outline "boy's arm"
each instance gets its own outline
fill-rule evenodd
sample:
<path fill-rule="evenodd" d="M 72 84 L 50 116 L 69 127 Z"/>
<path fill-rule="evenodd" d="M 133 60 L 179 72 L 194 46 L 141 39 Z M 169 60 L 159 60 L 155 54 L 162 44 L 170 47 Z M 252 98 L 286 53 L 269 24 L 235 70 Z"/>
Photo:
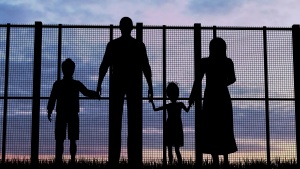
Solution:
<path fill-rule="evenodd" d="M 55 104 L 57 97 L 57 85 L 56 81 L 53 85 L 49 100 L 48 101 L 47 109 L 48 111 L 48 119 L 51 123 L 51 116 L 52 112 L 54 109 Z"/>
<path fill-rule="evenodd" d="M 80 82 L 79 83 L 79 89 L 81 93 L 85 96 L 92 98 L 95 98 L 100 99 L 99 93 L 95 91 L 87 89 L 87 87 Z"/>

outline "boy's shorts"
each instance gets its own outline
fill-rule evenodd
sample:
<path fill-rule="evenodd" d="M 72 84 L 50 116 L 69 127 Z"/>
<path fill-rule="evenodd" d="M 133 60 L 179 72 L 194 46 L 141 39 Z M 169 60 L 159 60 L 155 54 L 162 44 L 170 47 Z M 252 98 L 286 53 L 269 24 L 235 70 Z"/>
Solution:
<path fill-rule="evenodd" d="M 71 140 L 79 140 L 79 120 L 78 113 L 71 114 L 73 115 L 69 117 L 68 117 L 60 115 L 59 116 L 59 112 L 57 116 L 56 115 L 55 132 L 55 140 L 65 140 L 66 138 L 66 129 L 68 126 L 68 139 Z"/>

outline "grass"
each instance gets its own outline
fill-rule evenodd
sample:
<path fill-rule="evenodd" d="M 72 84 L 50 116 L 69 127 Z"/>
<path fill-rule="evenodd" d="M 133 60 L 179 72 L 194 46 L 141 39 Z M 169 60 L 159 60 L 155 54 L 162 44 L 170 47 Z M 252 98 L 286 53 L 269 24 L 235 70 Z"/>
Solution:
<path fill-rule="evenodd" d="M 70 162 L 65 161 L 59 166 L 55 165 L 54 160 L 42 160 L 36 165 L 31 164 L 30 160 L 25 160 L 11 159 L 13 160 L 8 160 L 0 164 L 0 169 L 27 169 L 31 168 L 46 169 L 51 169 L 58 168 L 67 169 L 71 168 L 78 169 L 112 169 L 107 165 L 106 161 L 92 160 L 88 160 L 80 159 L 74 164 L 68 163 Z M 271 162 L 270 167 L 265 160 L 249 160 L 248 159 L 238 162 L 234 162 L 230 164 L 229 169 L 298 169 L 300 168 L 297 165 L 296 160 L 282 160 L 278 159 Z M 145 162 L 141 168 L 146 169 L 160 169 L 164 168 L 173 169 L 182 169 L 180 168 L 189 169 L 197 169 L 201 167 L 195 165 L 193 161 L 184 161 L 181 166 L 177 165 L 176 162 L 172 165 L 164 165 L 160 162 Z M 204 160 L 201 169 L 214 169 L 210 160 Z M 125 169 L 130 168 L 126 160 L 121 160 L 119 166 L 113 168 L 121 169 Z M 220 165 L 221 169 L 224 167 L 221 161 Z"/>

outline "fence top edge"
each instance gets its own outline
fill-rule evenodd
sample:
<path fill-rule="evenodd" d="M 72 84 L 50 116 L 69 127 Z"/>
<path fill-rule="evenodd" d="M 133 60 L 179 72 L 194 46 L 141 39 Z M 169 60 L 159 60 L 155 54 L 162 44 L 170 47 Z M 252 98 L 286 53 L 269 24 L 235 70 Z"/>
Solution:
<path fill-rule="evenodd" d="M 218 30 L 264 30 L 262 29 L 271 30 L 292 30 L 292 29 L 293 24 L 291 27 L 272 27 L 260 26 L 262 27 L 254 26 L 201 26 L 200 29 L 214 29 L 214 28 Z M 119 28 L 119 25 L 82 25 L 62 24 L 43 24 L 42 27 L 45 28 L 92 28 Z M 180 26 L 160 25 L 143 25 L 143 29 L 193 29 L 196 27 L 192 26 L 186 26 L 184 25 Z M 13 27 L 35 27 L 35 25 L 33 24 L 11 24 L 8 26 Z M 7 24 L 0 24 L 0 27 L 6 27 L 9 25 Z M 136 26 L 134 26 L 134 29 L 136 29 Z"/>

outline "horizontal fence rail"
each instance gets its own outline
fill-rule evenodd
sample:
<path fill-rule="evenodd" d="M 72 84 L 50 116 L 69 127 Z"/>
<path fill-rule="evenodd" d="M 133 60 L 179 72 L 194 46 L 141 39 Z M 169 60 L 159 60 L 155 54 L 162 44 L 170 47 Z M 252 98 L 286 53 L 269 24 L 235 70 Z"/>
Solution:
<path fill-rule="evenodd" d="M 201 58 L 208 57 L 209 53 L 208 46 L 211 39 L 215 37 L 222 37 L 227 42 L 227 56 L 233 60 L 238 81 L 229 88 L 234 109 L 234 131 L 239 151 L 230 155 L 230 160 L 259 159 L 265 159 L 269 165 L 273 159 L 296 159 L 299 165 L 299 133 L 299 101 L 299 71 L 295 65 L 299 65 L 300 49 L 300 30 L 299 25 L 294 25 L 290 28 L 203 26 L 197 23 L 192 26 L 150 26 L 137 23 L 132 33 L 133 38 L 140 31 L 139 37 L 145 44 L 153 74 L 154 98 L 155 105 L 164 105 L 169 102 L 165 92 L 168 82 L 174 81 L 178 82 L 180 90 L 180 100 L 187 104 L 192 85 L 196 78 L 197 66 Z M 53 82 L 62 77 L 61 62 L 69 56 L 76 64 L 74 78 L 80 80 L 91 90 L 96 90 L 98 71 L 107 43 L 121 35 L 118 25 L 44 25 L 39 21 L 32 25 L 0 24 L 0 72 L 1 76 L 0 93 L 1 157 L 2 161 L 15 158 L 30 159 L 35 162 L 41 159 L 52 159 L 55 153 L 54 124 L 47 121 L 46 114 L 46 108 Z M 98 159 L 107 160 L 108 152 L 108 112 L 109 90 L 109 73 L 103 81 L 103 93 L 100 101 L 80 96 L 80 138 L 78 142 L 78 156 L 89 160 Z M 143 161 L 162 160 L 166 163 L 167 156 L 164 135 L 165 122 L 167 117 L 167 111 L 153 112 L 152 107 L 148 102 L 146 82 L 143 78 Z M 209 155 L 200 153 L 198 142 L 202 139 L 199 133 L 199 113 L 202 107 L 202 98 L 205 87 L 205 77 L 202 83 L 202 95 L 188 114 L 182 113 L 182 117 L 184 129 L 184 145 L 181 149 L 184 160 L 191 160 L 201 165 L 203 159 L 210 159 Z M 122 148 L 121 157 L 127 159 L 126 139 L 127 135 L 127 111 L 125 98 L 122 132 Z M 69 140 L 65 140 L 65 150 L 68 150 Z M 65 158 L 69 158 L 69 151 L 64 151 Z"/>

